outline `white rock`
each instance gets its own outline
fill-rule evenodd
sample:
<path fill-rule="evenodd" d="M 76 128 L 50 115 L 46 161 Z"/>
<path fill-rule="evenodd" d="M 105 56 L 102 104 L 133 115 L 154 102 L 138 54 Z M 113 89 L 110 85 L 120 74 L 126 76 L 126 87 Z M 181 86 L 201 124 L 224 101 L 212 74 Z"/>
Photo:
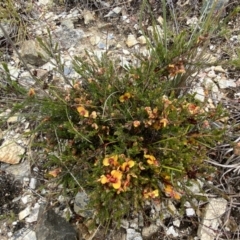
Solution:
<path fill-rule="evenodd" d="M 215 78 L 217 76 L 215 72 L 215 71 L 212 70 L 208 72 L 207 76 L 210 78 Z"/>
<path fill-rule="evenodd" d="M 224 73 L 227 71 L 223 69 L 222 66 L 215 66 L 214 69 L 215 72 Z"/>
<path fill-rule="evenodd" d="M 31 207 L 29 206 L 27 207 L 18 214 L 19 220 L 22 220 L 28 216 L 31 212 Z"/>
<path fill-rule="evenodd" d="M 187 208 L 186 211 L 186 215 L 189 217 L 197 215 L 196 214 L 194 209 L 192 208 Z"/>
<path fill-rule="evenodd" d="M 220 79 L 216 82 L 218 83 L 220 88 L 223 89 L 231 87 L 235 88 L 236 86 L 236 82 L 233 80 Z"/>
<path fill-rule="evenodd" d="M 158 231 L 159 229 L 160 228 L 156 225 L 152 223 L 152 224 L 149 225 L 151 226 L 145 227 L 142 229 L 142 235 L 144 238 L 148 238 Z"/>
<path fill-rule="evenodd" d="M 130 55 L 130 52 L 128 50 L 124 49 L 122 50 L 123 54 L 128 55 Z"/>
<path fill-rule="evenodd" d="M 196 93 L 195 98 L 196 99 L 202 102 L 204 102 L 205 98 L 205 96 L 204 89 L 202 87 L 198 86 L 194 88 L 193 88 L 191 92 L 194 93 Z"/>
<path fill-rule="evenodd" d="M 198 22 L 198 18 L 195 16 L 191 18 L 187 18 L 187 20 L 186 24 L 192 26 L 197 24 Z"/>
<path fill-rule="evenodd" d="M 100 42 L 101 38 L 98 36 L 94 36 L 90 37 L 90 42 L 92 45 L 96 45 Z"/>
<path fill-rule="evenodd" d="M 134 229 L 128 228 L 126 232 L 127 232 L 126 240 L 142 240 L 141 234 Z"/>
<path fill-rule="evenodd" d="M 177 219 L 173 221 L 173 225 L 177 227 L 180 227 L 181 222 L 179 221 L 181 220 Z"/>
<path fill-rule="evenodd" d="M 137 44 L 138 44 L 138 42 L 134 35 L 130 34 L 130 36 L 129 34 L 126 41 L 126 45 L 129 47 L 132 47 Z"/>
<path fill-rule="evenodd" d="M 157 19 L 158 22 L 161 26 L 163 24 L 164 20 L 160 15 Z"/>
<path fill-rule="evenodd" d="M 38 0 L 38 3 L 44 5 L 52 4 L 53 2 L 53 0 Z"/>
<path fill-rule="evenodd" d="M 219 225 L 221 221 L 221 215 L 225 213 L 227 205 L 227 201 L 226 200 L 222 198 L 217 198 L 219 199 L 209 199 L 209 203 L 207 205 L 205 209 L 205 211 L 201 224 L 199 225 L 198 232 L 198 237 L 202 240 L 214 240 L 217 235 L 217 230 Z"/>
<path fill-rule="evenodd" d="M 26 195 L 21 198 L 21 199 L 24 205 L 25 204 L 26 204 L 32 201 L 32 196 L 30 195 Z"/>
<path fill-rule="evenodd" d="M 173 226 L 170 226 L 166 232 L 166 236 L 167 234 L 168 236 L 171 235 L 174 237 L 178 237 L 178 234 L 175 230 Z"/>
<path fill-rule="evenodd" d="M 141 36 L 137 38 L 138 42 L 142 45 L 145 45 L 147 42 L 147 40 L 145 36 Z"/>
<path fill-rule="evenodd" d="M 32 178 L 30 179 L 29 188 L 34 189 L 36 189 L 37 181 L 37 179 L 36 178 Z"/>
<path fill-rule="evenodd" d="M 3 162 L 11 164 L 18 164 L 20 161 L 22 157 L 21 155 L 23 155 L 25 151 L 25 149 L 17 144 L 16 142 L 6 139 L 0 147 L 0 161 Z"/>
<path fill-rule="evenodd" d="M 191 180 L 189 184 L 186 186 L 192 193 L 196 194 L 202 191 L 202 190 L 204 183 L 198 179 L 199 180 L 194 181 L 196 180 Z M 188 207 L 187 205 L 186 207 Z"/>
<path fill-rule="evenodd" d="M 127 220 L 123 219 L 121 221 L 121 227 L 125 229 L 127 229 L 129 226 L 129 222 Z"/>
<path fill-rule="evenodd" d="M 37 221 L 40 207 L 39 203 L 36 203 L 32 209 L 31 208 L 31 212 L 29 216 L 27 218 L 26 216 L 26 220 L 25 218 L 26 222 L 30 223 L 35 222 Z"/>
<path fill-rule="evenodd" d="M 95 13 L 94 12 L 90 12 L 90 11 L 84 9 L 83 12 L 84 23 L 87 25 L 88 24 L 93 21 L 95 21 Z"/>

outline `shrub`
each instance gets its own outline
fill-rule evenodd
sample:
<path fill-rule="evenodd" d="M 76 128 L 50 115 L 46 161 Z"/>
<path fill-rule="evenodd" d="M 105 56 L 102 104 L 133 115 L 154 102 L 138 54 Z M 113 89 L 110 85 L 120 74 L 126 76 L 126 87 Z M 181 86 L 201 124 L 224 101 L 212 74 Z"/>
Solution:
<path fill-rule="evenodd" d="M 153 35 L 143 33 L 148 37 L 149 57 L 137 56 L 139 64 L 123 68 L 119 67 L 117 60 L 111 60 L 105 53 L 100 59 L 86 52 L 87 58 L 76 57 L 73 63 L 75 71 L 79 74 L 79 79 L 67 80 L 68 88 L 64 89 L 48 84 L 48 94 L 38 95 L 34 89 L 30 89 L 26 100 L 28 106 L 32 106 L 31 118 L 35 114 L 38 125 L 34 132 L 40 131 L 46 136 L 43 144 L 49 159 L 47 166 L 54 169 L 47 175 L 58 176 L 64 186 L 75 190 L 84 189 L 90 195 L 90 207 L 96 210 L 96 217 L 101 223 L 105 224 L 112 220 L 118 221 L 127 216 L 129 212 L 144 209 L 146 201 L 162 201 L 169 197 L 179 201 L 186 198 L 189 193 L 185 188 L 189 180 L 199 178 L 205 179 L 211 169 L 204 163 L 209 149 L 219 141 L 224 131 L 213 127 L 213 124 L 225 115 L 220 105 L 210 111 L 206 109 L 206 102 L 200 103 L 188 92 L 195 80 L 191 75 L 207 64 L 204 49 L 210 34 L 214 31 L 213 24 L 207 19 L 187 31 L 174 31 L 167 23 L 166 6 L 164 0 L 163 25 L 160 29 L 153 19 Z M 51 50 L 52 42 L 48 43 L 38 40 L 45 50 L 56 57 L 57 68 L 61 73 L 63 65 L 60 61 L 60 57 Z"/>

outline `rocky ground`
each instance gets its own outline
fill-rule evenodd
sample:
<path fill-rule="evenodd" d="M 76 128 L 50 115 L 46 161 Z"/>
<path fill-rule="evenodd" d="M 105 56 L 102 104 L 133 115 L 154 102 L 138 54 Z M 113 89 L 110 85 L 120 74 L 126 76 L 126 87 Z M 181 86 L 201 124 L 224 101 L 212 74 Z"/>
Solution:
<path fill-rule="evenodd" d="M 145 223 L 142 216 L 134 213 L 129 220 L 122 221 L 121 230 L 111 229 L 105 235 L 105 229 L 100 228 L 91 230 L 87 227 L 91 222 L 82 221 L 92 215 L 91 211 L 84 210 L 88 198 L 84 192 L 80 192 L 75 196 L 71 197 L 71 192 L 66 192 L 61 185 L 44 177 L 43 165 L 46 161 L 45 155 L 38 149 L 30 149 L 32 139 L 26 138 L 25 134 L 35 125 L 22 112 L 9 116 L 11 106 L 6 110 L 9 101 L 22 101 L 14 96 L 1 96 L 0 107 L 5 111 L 1 111 L 2 123 L 1 127 L 0 170 L 0 239 L 18 240 L 23 239 L 93 239 L 97 240 L 110 239 L 116 240 L 165 239 L 199 239 L 203 240 L 226 239 L 240 239 L 239 176 L 240 170 L 239 155 L 239 117 L 240 77 L 239 70 L 229 65 L 211 65 L 203 70 L 196 77 L 197 81 L 192 90 L 201 102 L 207 99 L 209 111 L 220 101 L 231 113 L 227 124 L 229 129 L 228 136 L 209 154 L 214 158 L 208 162 L 216 167 L 216 174 L 212 176 L 202 192 L 203 183 L 199 181 L 194 181 L 191 190 L 197 195 L 205 194 L 209 200 L 205 202 L 194 199 L 192 203 L 187 202 L 182 210 L 171 198 L 165 206 L 161 203 L 149 204 L 148 214 L 150 221 Z M 44 94 L 38 83 L 32 80 L 31 75 L 21 63 L 23 58 L 32 73 L 40 79 L 43 86 L 50 82 L 64 88 L 64 83 L 55 68 L 55 62 L 43 52 L 36 40 L 37 37 L 47 38 L 50 30 L 54 43 L 58 42 L 61 50 L 61 57 L 64 64 L 63 74 L 70 79 L 78 77 L 72 66 L 71 62 L 74 56 L 80 56 L 84 57 L 86 48 L 93 55 L 100 57 L 106 52 L 111 58 L 118 59 L 119 66 L 124 67 L 136 63 L 135 53 L 140 53 L 147 56 L 146 40 L 141 33 L 139 25 L 139 11 L 140 1 L 110 1 L 92 0 L 79 4 L 74 4 L 70 1 L 64 6 L 49 6 L 50 0 L 33 1 L 34 7 L 31 14 L 26 16 L 31 23 L 28 27 L 28 40 L 18 45 L 22 59 L 14 52 L 8 39 L 0 32 L 1 45 L 3 50 L 2 60 L 7 61 L 11 76 L 23 87 L 31 87 Z M 222 34 L 222 38 L 215 39 L 213 35 L 207 50 L 208 58 L 213 61 L 217 59 L 230 59 L 230 54 L 237 55 L 237 49 L 240 45 L 240 15 L 236 14 L 234 18 L 227 18 L 232 9 L 238 5 L 237 0 L 233 3 L 222 0 L 220 5 L 225 7 L 222 19 L 228 21 L 228 31 Z M 186 1 L 169 1 L 169 8 L 174 7 L 176 14 L 187 9 L 191 9 L 191 14 L 178 19 L 181 24 L 187 26 L 193 24 L 198 20 L 200 10 L 204 3 L 196 0 Z M 152 8 L 160 27 L 162 19 L 162 11 L 158 1 L 150 0 Z M 153 29 L 148 18 L 146 16 L 144 20 L 148 33 L 152 34 Z M 5 24 L 5 28 L 11 37 L 11 28 Z M 228 144 L 229 138 L 233 141 L 235 145 Z M 161 213 L 163 221 L 156 218 Z M 42 56 L 36 53 L 42 51 Z"/>

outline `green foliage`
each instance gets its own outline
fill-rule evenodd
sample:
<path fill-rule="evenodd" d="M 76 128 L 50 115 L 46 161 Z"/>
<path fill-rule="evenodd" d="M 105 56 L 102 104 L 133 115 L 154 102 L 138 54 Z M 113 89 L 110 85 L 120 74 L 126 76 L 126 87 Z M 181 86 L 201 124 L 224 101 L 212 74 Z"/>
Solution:
<path fill-rule="evenodd" d="M 207 64 L 202 53 L 198 53 L 198 46 L 204 47 L 208 39 L 208 34 L 214 31 L 214 23 L 210 24 L 210 18 L 201 23 L 200 31 L 193 27 L 187 31 L 176 31 L 169 26 L 166 12 L 164 10 L 162 32 L 160 32 L 157 24 L 153 22 L 153 33 L 150 37 L 145 31 L 150 53 L 148 57 L 138 56 L 139 65 L 131 66 L 125 69 L 117 67 L 117 63 L 105 54 L 101 59 L 92 56 L 87 52 L 87 58 L 76 57 L 73 63 L 75 71 L 80 75 L 81 81 L 65 79 L 69 86 L 67 90 L 60 90 L 49 84 L 48 93 L 40 96 L 31 89 L 26 97 L 28 104 L 36 110 L 33 114 L 38 125 L 38 130 L 45 136 L 44 148 L 49 157 L 46 167 L 54 169 L 46 177 L 58 177 L 65 187 L 77 190 L 84 188 L 90 196 L 90 206 L 96 210 L 96 218 L 105 225 L 112 221 L 118 222 L 132 211 L 143 210 L 146 200 L 155 201 L 163 201 L 168 197 L 178 200 L 185 197 L 187 191 L 184 186 L 192 179 L 205 178 L 210 170 L 204 161 L 210 148 L 220 140 L 224 130 L 216 129 L 211 125 L 226 115 L 220 106 L 210 111 L 205 110 L 206 104 L 197 101 L 188 91 L 194 81 L 192 74 L 197 72 Z M 55 58 L 58 65 L 56 69 L 61 73 L 63 68 L 57 48 L 51 44 L 51 40 L 47 43 L 39 39 L 39 43 L 48 54 Z"/>

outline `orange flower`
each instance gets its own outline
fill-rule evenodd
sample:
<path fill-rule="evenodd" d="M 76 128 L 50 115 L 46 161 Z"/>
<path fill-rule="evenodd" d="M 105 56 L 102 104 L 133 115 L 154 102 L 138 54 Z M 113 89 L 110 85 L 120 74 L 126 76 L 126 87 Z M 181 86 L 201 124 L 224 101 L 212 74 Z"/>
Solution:
<path fill-rule="evenodd" d="M 99 181 L 103 184 L 109 183 L 114 189 L 119 189 L 121 186 L 122 172 L 118 170 L 113 170 L 112 169 L 111 174 L 107 174 L 106 176 L 104 175 L 102 175 L 98 181 Z"/>
<path fill-rule="evenodd" d="M 89 117 L 89 113 L 83 106 L 79 106 L 78 108 L 77 106 L 77 110 L 81 116 L 88 117 Z"/>
<path fill-rule="evenodd" d="M 125 102 L 127 100 L 131 98 L 131 94 L 128 92 L 125 93 L 119 97 L 119 101 L 121 102 Z"/>
<path fill-rule="evenodd" d="M 156 165 L 157 167 L 158 163 L 156 159 L 153 155 L 144 155 L 144 158 L 147 158 L 147 161 L 149 165 Z"/>
<path fill-rule="evenodd" d="M 133 126 L 136 128 L 140 126 L 141 122 L 137 120 L 136 120 L 134 121 L 133 122 Z"/>
<path fill-rule="evenodd" d="M 196 104 L 191 103 L 190 102 L 187 106 L 189 113 L 194 115 L 198 113 L 199 113 L 200 109 L 200 107 L 195 105 Z"/>
<path fill-rule="evenodd" d="M 60 168 L 56 168 L 56 169 L 49 171 L 48 174 L 54 177 L 56 177 L 61 173 L 62 169 Z"/>
<path fill-rule="evenodd" d="M 181 197 L 181 195 L 173 189 L 172 185 L 169 185 L 169 184 L 165 186 L 164 190 L 166 195 L 177 200 L 179 200 Z"/>
<path fill-rule="evenodd" d="M 175 64 L 169 64 L 168 67 L 168 71 L 170 75 L 170 76 L 174 77 L 176 75 L 181 73 L 185 73 L 186 72 L 182 61 L 180 61 Z"/>
<path fill-rule="evenodd" d="M 114 155 L 114 156 L 107 157 L 103 159 L 103 165 L 105 166 L 109 166 L 109 165 L 113 166 L 117 166 L 118 164 L 118 155 Z"/>
<path fill-rule="evenodd" d="M 35 90 L 32 88 L 30 88 L 28 92 L 28 96 L 30 96 L 31 97 L 35 95 Z"/>
<path fill-rule="evenodd" d="M 135 164 L 136 163 L 132 160 L 126 159 L 128 160 L 121 165 L 121 170 L 123 171 L 127 171 L 125 172 L 129 171 L 129 169 L 133 167 Z"/>
<path fill-rule="evenodd" d="M 96 111 L 94 111 L 90 114 L 90 118 L 96 119 L 97 115 Z"/>
<path fill-rule="evenodd" d="M 143 197 L 146 199 L 151 198 L 155 198 L 159 196 L 159 191 L 157 189 L 155 190 L 144 189 L 143 193 Z"/>

